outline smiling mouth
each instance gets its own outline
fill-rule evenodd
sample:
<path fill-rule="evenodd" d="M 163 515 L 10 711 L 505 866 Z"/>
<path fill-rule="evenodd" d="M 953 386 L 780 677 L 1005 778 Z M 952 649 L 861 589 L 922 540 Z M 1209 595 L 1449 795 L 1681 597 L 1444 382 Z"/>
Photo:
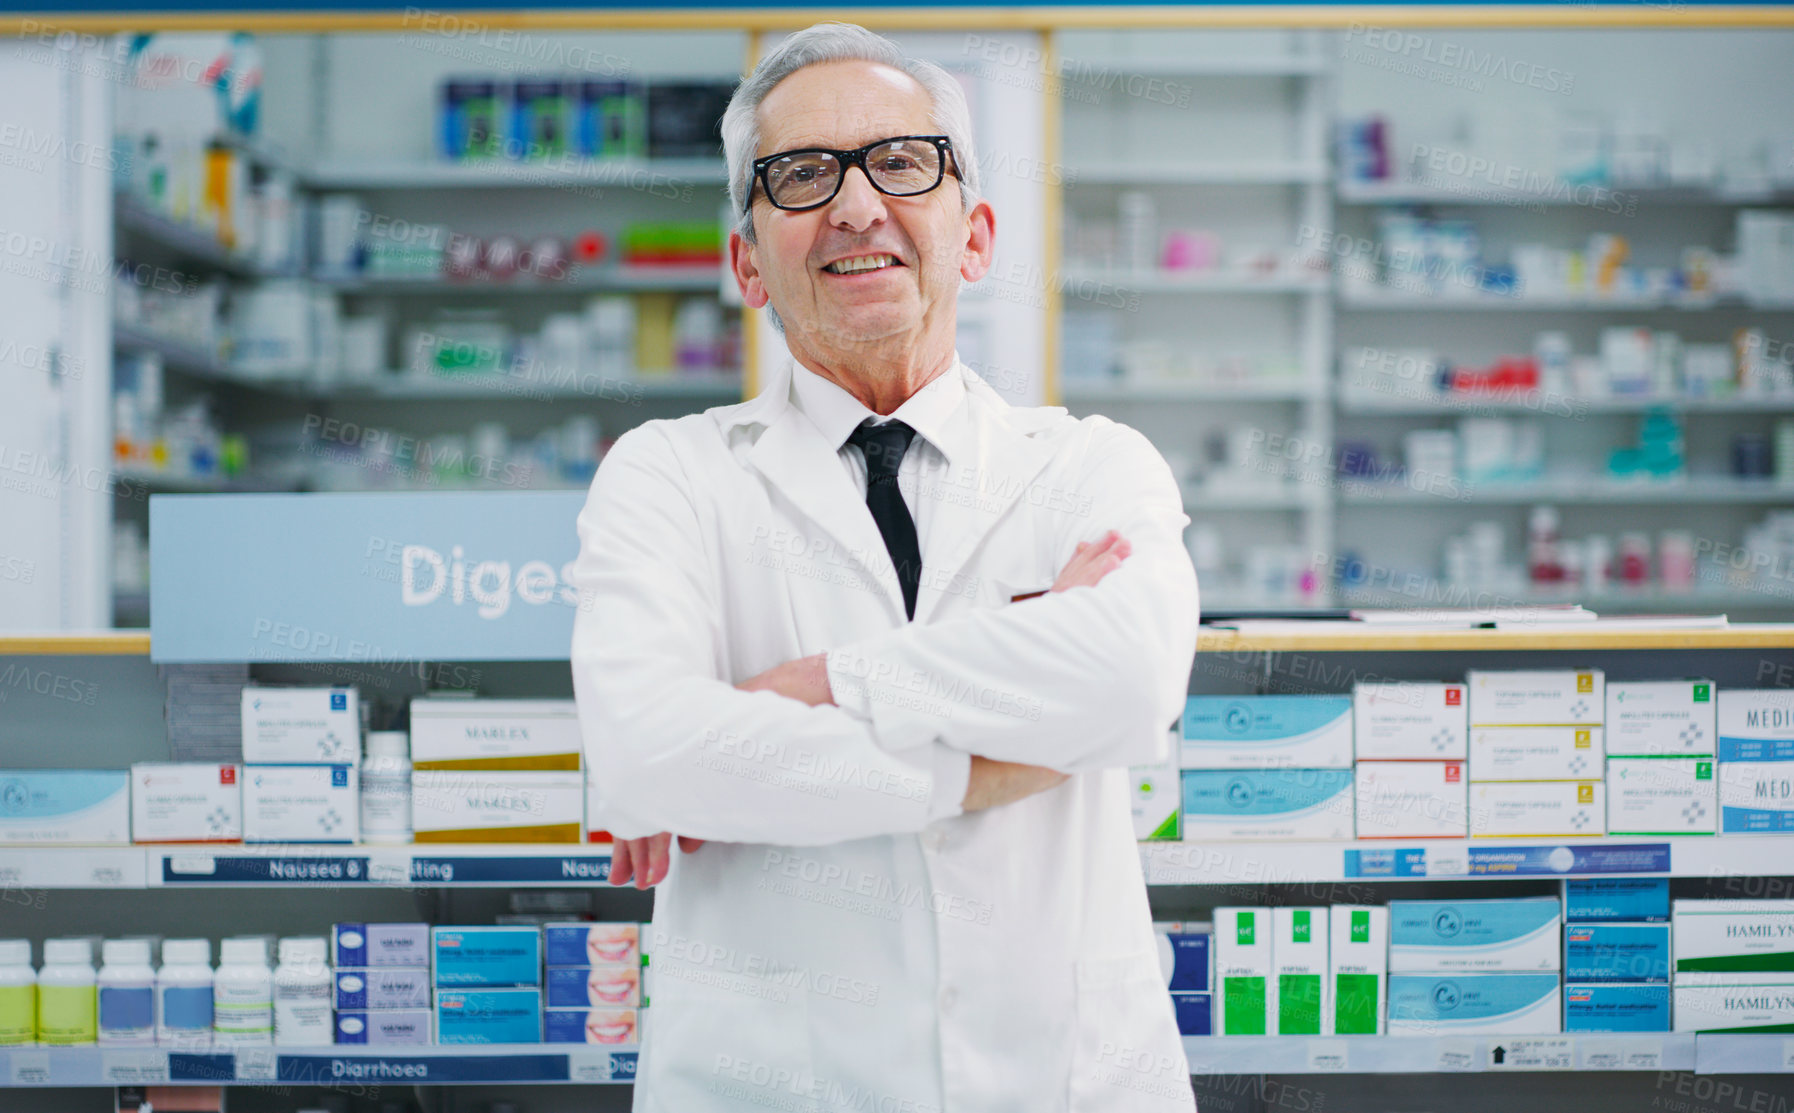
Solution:
<path fill-rule="evenodd" d="M 865 273 L 903 265 L 893 254 L 874 254 L 838 260 L 821 268 L 830 273 L 840 275 L 849 275 Z"/>

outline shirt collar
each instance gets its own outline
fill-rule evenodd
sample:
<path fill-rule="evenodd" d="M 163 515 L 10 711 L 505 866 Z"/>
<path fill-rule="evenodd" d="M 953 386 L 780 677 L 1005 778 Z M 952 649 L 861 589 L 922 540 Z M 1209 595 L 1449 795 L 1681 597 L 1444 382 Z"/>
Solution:
<path fill-rule="evenodd" d="M 793 360 L 791 402 L 813 423 L 829 444 L 838 447 L 846 443 L 849 435 L 868 418 L 879 419 L 877 415 L 841 386 L 820 376 Z M 891 417 L 907 424 L 952 462 L 950 420 L 966 399 L 963 365 L 955 352 L 952 365 L 901 404 Z"/>

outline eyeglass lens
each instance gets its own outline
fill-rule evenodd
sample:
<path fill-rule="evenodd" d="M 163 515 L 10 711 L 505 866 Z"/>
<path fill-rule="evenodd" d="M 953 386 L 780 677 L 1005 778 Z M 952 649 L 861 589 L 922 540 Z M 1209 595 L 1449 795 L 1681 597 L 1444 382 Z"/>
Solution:
<path fill-rule="evenodd" d="M 866 153 L 865 164 L 875 185 L 887 194 L 902 196 L 925 192 L 935 187 L 941 178 L 942 162 L 939 148 L 930 141 L 910 139 L 881 144 Z M 839 159 L 825 152 L 800 152 L 774 161 L 767 166 L 766 179 L 772 201 L 782 207 L 799 208 L 820 204 L 830 199 L 838 189 L 843 170 Z"/>

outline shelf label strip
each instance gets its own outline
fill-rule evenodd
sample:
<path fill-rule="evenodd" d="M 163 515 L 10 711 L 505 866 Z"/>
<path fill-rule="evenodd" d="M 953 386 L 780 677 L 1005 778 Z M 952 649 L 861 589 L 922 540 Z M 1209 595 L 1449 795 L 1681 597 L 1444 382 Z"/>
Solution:
<path fill-rule="evenodd" d="M 199 865 L 192 855 L 165 855 L 161 861 L 162 884 L 208 884 L 279 883 L 332 885 L 343 884 L 361 885 L 369 883 L 369 859 L 364 856 L 210 856 L 205 859 L 206 869 L 192 868 Z"/>
<path fill-rule="evenodd" d="M 281 1082 L 322 1085 L 350 1082 L 421 1084 L 478 1082 L 534 1083 L 570 1081 L 568 1054 L 466 1055 L 443 1055 L 439 1050 L 430 1055 L 278 1055 L 276 1075 Z"/>
<path fill-rule="evenodd" d="M 422 884 L 445 883 L 528 883 L 555 882 L 586 884 L 604 881 L 609 877 L 611 860 L 609 854 L 570 853 L 554 856 L 482 857 L 437 857 L 413 856 L 409 878 L 412 882 Z"/>

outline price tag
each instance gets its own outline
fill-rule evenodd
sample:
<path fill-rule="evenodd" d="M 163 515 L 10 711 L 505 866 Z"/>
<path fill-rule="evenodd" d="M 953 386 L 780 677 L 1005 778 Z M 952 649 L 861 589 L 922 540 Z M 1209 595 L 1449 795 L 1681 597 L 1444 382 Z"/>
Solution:
<path fill-rule="evenodd" d="M 1544 1070 L 1574 1070 L 1574 1039 L 1566 1037 L 1550 1038 L 1519 1038 L 1490 1041 L 1487 1066 L 1493 1070 L 1539 1071 Z"/>
<path fill-rule="evenodd" d="M 1794 1039 L 1783 1040 L 1782 1071 L 1794 1071 Z"/>
<path fill-rule="evenodd" d="M 1438 1046 L 1436 1056 L 1436 1069 L 1441 1072 L 1468 1071 L 1477 1069 L 1480 1058 L 1475 1044 L 1465 1041 L 1442 1041 Z"/>
<path fill-rule="evenodd" d="M 252 1048 L 234 1048 L 236 1080 L 240 1082 L 251 1081 L 272 1081 L 277 1077 L 276 1070 L 277 1065 L 276 1054 L 273 1048 Z"/>
<path fill-rule="evenodd" d="M 409 885 L 411 878 L 411 862 L 409 854 L 397 855 L 386 855 L 376 852 L 369 855 L 368 879 L 371 883 L 402 886 Z"/>
<path fill-rule="evenodd" d="M 197 876 L 212 876 L 216 871 L 216 859 L 209 855 L 180 855 L 167 858 L 167 872 L 171 874 Z"/>
<path fill-rule="evenodd" d="M 612 1080 L 611 1058 L 609 1052 L 600 1050 L 585 1048 L 571 1048 L 568 1055 L 569 1073 L 569 1081 L 579 1083 L 606 1083 Z"/>
<path fill-rule="evenodd" d="M 167 1054 L 158 1051 L 112 1050 L 102 1053 L 102 1076 L 107 1083 L 117 1085 L 140 1085 L 162 1083 L 168 1080 Z"/>
<path fill-rule="evenodd" d="M 10 1083 L 15 1086 L 47 1085 L 51 1082 L 50 1055 L 48 1051 L 15 1050 L 10 1053 L 10 1067 L 9 1071 Z"/>
<path fill-rule="evenodd" d="M 1307 1044 L 1308 1069 L 1312 1072 L 1343 1072 L 1349 1070 L 1349 1044 L 1343 1040 L 1310 1040 Z"/>
<path fill-rule="evenodd" d="M 1578 1041 L 1578 1058 L 1580 1069 L 1606 1071 L 1631 1070 L 1662 1070 L 1663 1046 L 1661 1040 L 1625 1040 L 1584 1038 Z"/>

